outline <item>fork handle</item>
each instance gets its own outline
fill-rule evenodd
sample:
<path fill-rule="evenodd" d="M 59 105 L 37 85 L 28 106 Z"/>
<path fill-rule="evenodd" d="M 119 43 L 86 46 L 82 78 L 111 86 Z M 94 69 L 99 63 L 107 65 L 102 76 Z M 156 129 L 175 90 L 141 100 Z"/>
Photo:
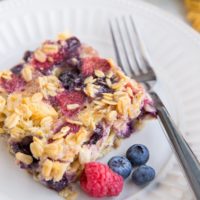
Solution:
<path fill-rule="evenodd" d="M 187 179 L 194 193 L 197 200 L 200 200 L 200 164 L 191 149 L 174 123 L 170 116 L 170 115 L 159 97 L 156 93 L 152 92 L 151 95 L 155 103 L 157 109 L 157 113 L 160 120 L 160 121 L 165 129 L 171 144 L 175 152 L 184 171 Z"/>

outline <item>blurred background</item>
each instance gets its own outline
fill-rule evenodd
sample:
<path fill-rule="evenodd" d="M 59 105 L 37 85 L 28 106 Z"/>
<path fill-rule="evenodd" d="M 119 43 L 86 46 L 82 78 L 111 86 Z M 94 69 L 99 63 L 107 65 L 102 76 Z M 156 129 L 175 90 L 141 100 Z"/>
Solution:
<path fill-rule="evenodd" d="M 190 24 L 193 28 L 199 32 L 200 32 L 200 0 L 131 0 L 134 1 L 142 1 L 150 3 L 164 10 L 169 13 L 173 14 L 174 15 L 185 22 Z"/>
<path fill-rule="evenodd" d="M 186 23 L 191 25 L 196 31 L 200 32 L 200 0 L 132 0 L 130 1 L 141 2 L 141 1 L 152 4 L 171 14 L 175 16 Z M 3 1 L 7 1 L 5 0 L 0 0 L 0 2 Z M 11 1 L 13 0 L 9 0 Z M 127 0 L 123 0 L 125 1 Z"/>
<path fill-rule="evenodd" d="M 183 0 L 142 0 L 142 1 L 147 2 L 151 3 L 175 15 L 176 15 L 182 19 L 185 19 L 185 8 L 183 2 Z M 141 0 L 135 0 L 137 1 L 141 1 Z"/>

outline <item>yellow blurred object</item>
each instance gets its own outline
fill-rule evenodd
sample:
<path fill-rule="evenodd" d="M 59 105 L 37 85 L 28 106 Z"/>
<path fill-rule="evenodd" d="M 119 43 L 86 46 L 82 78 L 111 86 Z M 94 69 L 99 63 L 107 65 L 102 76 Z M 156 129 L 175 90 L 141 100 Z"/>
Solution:
<path fill-rule="evenodd" d="M 191 23 L 194 29 L 195 29 L 200 32 L 200 0 L 185 0 L 185 5 L 188 12 L 187 14 L 187 18 Z"/>

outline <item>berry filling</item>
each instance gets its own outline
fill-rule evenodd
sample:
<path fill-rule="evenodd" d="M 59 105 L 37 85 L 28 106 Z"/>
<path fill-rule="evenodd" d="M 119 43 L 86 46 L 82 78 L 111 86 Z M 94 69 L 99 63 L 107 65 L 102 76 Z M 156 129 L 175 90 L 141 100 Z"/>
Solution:
<path fill-rule="evenodd" d="M 69 183 L 71 183 L 73 181 L 74 177 L 74 175 L 70 174 L 72 175 L 69 175 L 65 174 L 61 180 L 56 182 L 55 182 L 52 180 L 48 181 L 44 181 L 44 184 L 51 189 L 55 190 L 55 191 L 59 192 L 69 185 Z"/>
<path fill-rule="evenodd" d="M 32 51 L 27 51 L 24 53 L 23 60 L 26 62 L 28 62 L 31 57 L 33 53 Z"/>
<path fill-rule="evenodd" d="M 69 133 L 70 132 L 75 133 L 79 131 L 80 127 L 81 126 L 69 123 L 67 123 L 64 125 L 70 127 Z"/>
<path fill-rule="evenodd" d="M 56 44 L 60 46 L 58 52 L 57 53 L 47 54 L 46 53 L 47 58 L 45 62 L 41 62 L 36 59 L 34 55 L 31 62 L 31 63 L 33 66 L 44 74 L 46 75 L 51 73 L 52 70 L 54 66 L 59 66 L 65 64 L 66 64 L 70 66 L 77 67 L 81 65 L 81 63 L 78 54 L 78 47 L 80 46 L 80 42 L 77 38 L 73 37 L 72 37 L 67 40 L 66 39 L 66 44 L 63 46 L 61 46 L 57 43 Z M 48 41 L 43 44 L 51 44 L 53 43 Z"/>
<path fill-rule="evenodd" d="M 21 78 L 22 77 L 14 74 L 12 74 L 12 78 L 8 80 L 8 79 L 1 78 L 0 83 L 1 86 L 9 93 L 16 92 L 14 91 L 19 91 L 23 90 L 23 89 L 25 85 L 25 81 Z"/>
<path fill-rule="evenodd" d="M 103 137 L 104 129 L 103 131 L 103 126 L 100 124 L 98 124 L 95 129 L 92 136 L 91 137 L 89 141 L 89 144 L 95 144 Z"/>
<path fill-rule="evenodd" d="M 126 124 L 124 126 L 122 130 L 118 131 L 117 130 L 117 135 L 122 138 L 126 138 L 130 136 L 134 131 L 135 129 L 134 130 L 135 120 L 132 120 L 130 121 Z"/>
<path fill-rule="evenodd" d="M 90 57 L 92 58 L 88 57 L 90 58 L 84 58 L 82 61 L 82 66 L 81 71 L 82 69 L 82 75 L 85 77 L 89 76 L 94 74 L 94 72 L 96 69 L 100 70 L 104 72 L 106 72 L 110 69 L 110 65 L 108 61 L 105 59 L 104 59 L 97 57 Z"/>
<path fill-rule="evenodd" d="M 66 40 L 65 50 L 67 53 L 65 54 L 70 55 L 76 53 L 77 53 L 77 51 L 80 46 L 81 45 L 79 40 L 77 39 L 79 38 L 73 37 L 70 38 Z"/>
<path fill-rule="evenodd" d="M 12 149 L 15 153 L 20 152 L 28 155 L 32 155 L 30 148 L 30 145 L 33 141 L 33 137 L 31 136 L 27 136 L 23 138 L 22 141 L 18 142 L 16 142 L 12 143 Z"/>
<path fill-rule="evenodd" d="M 11 69 L 12 73 L 18 75 L 19 75 L 23 68 L 23 64 L 19 64 L 17 65 L 12 68 Z"/>
<path fill-rule="evenodd" d="M 59 75 L 59 79 L 62 83 L 64 88 L 68 90 L 72 90 L 83 87 L 83 80 L 78 71 L 79 70 L 72 70 L 74 71 L 70 71 L 64 72 Z"/>
<path fill-rule="evenodd" d="M 72 116 L 76 114 L 80 111 L 83 106 L 84 102 L 85 102 L 86 98 L 83 92 L 77 91 L 66 91 L 61 93 L 56 96 L 56 99 L 58 103 L 61 108 L 62 113 L 67 116 Z"/>
<path fill-rule="evenodd" d="M 31 136 L 27 136 L 23 138 L 22 141 L 18 142 L 13 142 L 11 145 L 13 152 L 16 153 L 20 152 L 25 154 L 28 155 L 32 156 L 33 160 L 33 162 L 29 165 L 23 164 L 25 163 L 20 162 L 20 167 L 24 169 L 35 170 L 37 169 L 39 165 L 38 160 L 34 158 L 32 154 L 30 149 L 30 145 L 33 141 L 33 137 Z"/>
<path fill-rule="evenodd" d="M 99 88 L 97 93 L 96 94 L 97 96 L 101 96 L 102 93 L 113 93 L 113 89 L 109 88 L 106 82 L 106 78 L 97 78 L 96 82 L 93 84 L 100 86 L 100 88 Z"/>

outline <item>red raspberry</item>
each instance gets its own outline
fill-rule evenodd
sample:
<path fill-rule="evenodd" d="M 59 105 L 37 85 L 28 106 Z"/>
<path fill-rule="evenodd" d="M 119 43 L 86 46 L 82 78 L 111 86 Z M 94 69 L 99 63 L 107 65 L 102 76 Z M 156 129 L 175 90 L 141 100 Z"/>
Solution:
<path fill-rule="evenodd" d="M 58 52 L 56 53 L 50 54 L 46 54 L 47 58 L 47 60 L 46 61 L 42 63 L 35 59 L 34 54 L 32 57 L 31 64 L 36 67 L 35 68 L 40 70 L 43 71 L 50 69 L 50 70 L 52 69 L 54 65 L 60 64 L 64 59 L 64 55 L 65 53 L 64 48 L 60 47 Z M 47 41 L 46 44 L 54 44 L 50 41 Z"/>
<path fill-rule="evenodd" d="M 56 96 L 56 99 L 58 103 L 61 108 L 62 113 L 66 115 L 67 116 L 71 116 L 75 114 L 82 108 L 86 98 L 85 97 L 84 93 L 79 91 L 66 91 L 61 93 Z M 79 108 L 78 108 L 71 110 L 67 108 L 68 107 L 66 106 L 70 104 L 76 104 L 80 105 Z"/>
<path fill-rule="evenodd" d="M 123 188 L 123 180 L 122 176 L 119 175 L 113 172 L 113 176 L 111 176 L 110 184 L 108 184 L 108 196 L 115 196 L 119 195 L 120 191 L 121 192 Z"/>
<path fill-rule="evenodd" d="M 107 165 L 95 162 L 91 162 L 86 164 L 83 172 L 80 178 L 80 184 L 82 189 L 91 196 L 94 197 L 98 197 L 115 196 L 119 195 L 123 188 L 123 178 L 117 174 L 112 171 Z"/>
<path fill-rule="evenodd" d="M 21 78 L 23 77 L 13 74 L 12 77 L 13 78 L 9 80 L 2 78 L 1 77 L 0 84 L 8 93 L 11 93 L 15 91 L 20 91 L 24 88 L 25 84 L 25 81 Z"/>
<path fill-rule="evenodd" d="M 42 71 L 47 70 L 53 67 L 53 62 L 47 61 L 46 61 L 43 63 L 40 62 L 35 59 L 33 59 L 31 63 L 31 65 L 32 65 L 37 69 Z"/>
<path fill-rule="evenodd" d="M 110 69 L 110 65 L 108 61 L 105 59 L 104 59 L 97 57 L 88 57 L 90 58 L 85 58 L 81 61 L 83 61 L 82 68 L 82 72 L 83 76 L 89 76 L 93 74 L 95 69 L 98 69 L 104 72 L 108 71 Z"/>
<path fill-rule="evenodd" d="M 64 49 L 60 50 L 60 52 L 56 54 L 54 54 L 51 56 L 54 61 L 54 64 L 60 64 L 64 59 L 64 50 L 62 50 Z"/>
<path fill-rule="evenodd" d="M 73 124 L 67 122 L 59 121 L 61 122 L 58 121 L 55 123 L 54 130 L 53 129 L 54 133 L 56 133 L 60 131 L 63 127 L 68 126 L 70 129 L 69 133 L 70 132 L 75 133 L 79 131 L 80 127 L 79 125 Z"/>

